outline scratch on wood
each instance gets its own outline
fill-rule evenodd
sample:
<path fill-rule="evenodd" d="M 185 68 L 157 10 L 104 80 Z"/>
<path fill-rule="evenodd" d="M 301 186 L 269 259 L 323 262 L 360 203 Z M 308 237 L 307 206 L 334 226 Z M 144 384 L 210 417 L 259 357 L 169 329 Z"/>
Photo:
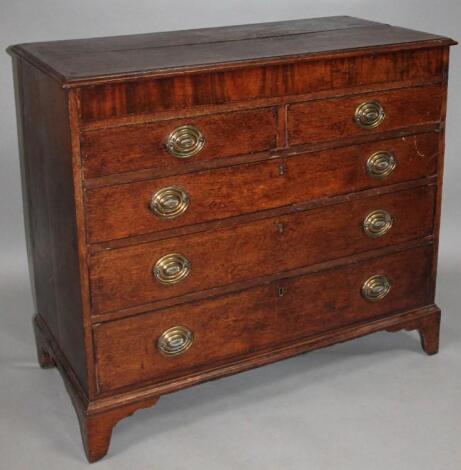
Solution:
<path fill-rule="evenodd" d="M 421 157 L 425 157 L 426 155 L 420 152 L 418 148 L 417 137 L 418 136 L 414 136 L 414 145 L 417 155 Z"/>

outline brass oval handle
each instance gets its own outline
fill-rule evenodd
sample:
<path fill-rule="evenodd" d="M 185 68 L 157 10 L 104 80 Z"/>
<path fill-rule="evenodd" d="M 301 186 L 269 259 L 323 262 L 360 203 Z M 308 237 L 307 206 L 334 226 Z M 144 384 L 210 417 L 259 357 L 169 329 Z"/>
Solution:
<path fill-rule="evenodd" d="M 166 145 L 167 150 L 174 158 L 185 159 L 194 156 L 202 150 L 205 144 L 205 139 L 199 129 L 191 125 L 185 125 L 176 128 L 171 132 L 167 138 Z"/>
<path fill-rule="evenodd" d="M 377 101 L 368 101 L 370 102 L 365 102 L 359 105 L 355 111 L 354 120 L 357 126 L 366 129 L 370 129 L 375 128 L 380 125 L 383 121 L 385 117 L 385 113 L 384 109 L 381 104 Z"/>
<path fill-rule="evenodd" d="M 152 197 L 150 205 L 151 211 L 161 219 L 172 219 L 177 217 L 184 213 L 189 208 L 189 196 L 183 189 L 175 186 L 170 186 L 158 190 Z"/>
<path fill-rule="evenodd" d="M 391 283 L 387 277 L 383 275 L 374 275 L 365 281 L 361 289 L 362 295 L 365 299 L 369 301 L 374 302 L 378 301 L 384 298 L 389 292 L 391 288 Z"/>
<path fill-rule="evenodd" d="M 366 216 L 363 222 L 363 229 L 367 236 L 373 238 L 377 238 L 381 237 L 387 233 L 391 228 L 393 224 L 393 219 L 391 215 L 385 210 L 379 209 L 371 212 Z"/>
<path fill-rule="evenodd" d="M 179 253 L 170 253 L 158 259 L 153 268 L 153 273 L 156 280 L 163 284 L 168 285 L 176 284 L 184 280 L 190 273 L 191 269 L 191 265 L 188 259 L 183 255 Z"/>
<path fill-rule="evenodd" d="M 183 326 L 175 326 L 164 331 L 157 341 L 157 348 L 161 354 L 168 357 L 175 356 L 182 354 L 189 349 L 193 342 L 194 338 L 192 331 Z"/>
<path fill-rule="evenodd" d="M 366 166 L 367 175 L 373 178 L 380 179 L 384 178 L 388 176 L 393 172 L 396 167 L 396 161 L 394 156 L 391 152 L 385 151 L 378 151 L 370 156 L 367 161 Z"/>

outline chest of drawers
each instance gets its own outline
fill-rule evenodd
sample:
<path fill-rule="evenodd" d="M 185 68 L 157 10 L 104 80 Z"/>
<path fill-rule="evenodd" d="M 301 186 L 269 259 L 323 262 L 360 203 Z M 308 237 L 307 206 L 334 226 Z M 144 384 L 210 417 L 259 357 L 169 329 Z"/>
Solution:
<path fill-rule="evenodd" d="M 450 39 L 350 17 L 330 18 L 132 36 L 17 45 L 10 48 L 14 67 L 28 252 L 35 302 L 34 324 L 40 366 L 59 368 L 76 410 L 88 459 L 95 462 L 107 453 L 113 425 L 140 408 L 153 405 L 162 394 L 377 331 L 418 330 L 428 355 L 438 351 L 440 311 L 434 303 L 443 162 L 446 98 Z"/>

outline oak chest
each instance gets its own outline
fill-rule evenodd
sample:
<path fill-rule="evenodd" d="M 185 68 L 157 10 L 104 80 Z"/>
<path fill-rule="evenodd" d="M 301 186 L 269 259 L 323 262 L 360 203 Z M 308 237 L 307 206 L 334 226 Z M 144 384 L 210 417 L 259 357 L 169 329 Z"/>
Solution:
<path fill-rule="evenodd" d="M 96 461 L 107 453 L 113 425 L 139 408 L 152 405 L 162 394 L 376 331 L 419 330 L 426 353 L 437 353 L 440 313 L 434 302 L 442 177 L 449 46 L 456 43 L 447 38 L 349 17 L 328 18 L 120 37 L 26 44 L 10 47 L 14 66 L 27 235 L 36 309 L 34 321 L 40 366 L 59 368 L 77 411 L 88 460 Z"/>

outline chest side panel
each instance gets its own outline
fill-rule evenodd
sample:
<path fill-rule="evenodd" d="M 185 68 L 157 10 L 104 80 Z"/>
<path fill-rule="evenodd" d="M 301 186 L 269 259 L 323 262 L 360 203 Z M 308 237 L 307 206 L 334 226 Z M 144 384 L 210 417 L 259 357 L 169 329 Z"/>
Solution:
<path fill-rule="evenodd" d="M 55 82 L 33 67 L 19 59 L 15 59 L 14 63 L 24 207 L 30 271 L 34 289 L 36 312 L 42 317 L 80 384 L 87 390 L 88 382 L 81 295 L 80 269 L 77 234 L 77 215 L 74 196 L 71 137 L 66 92 Z"/>

